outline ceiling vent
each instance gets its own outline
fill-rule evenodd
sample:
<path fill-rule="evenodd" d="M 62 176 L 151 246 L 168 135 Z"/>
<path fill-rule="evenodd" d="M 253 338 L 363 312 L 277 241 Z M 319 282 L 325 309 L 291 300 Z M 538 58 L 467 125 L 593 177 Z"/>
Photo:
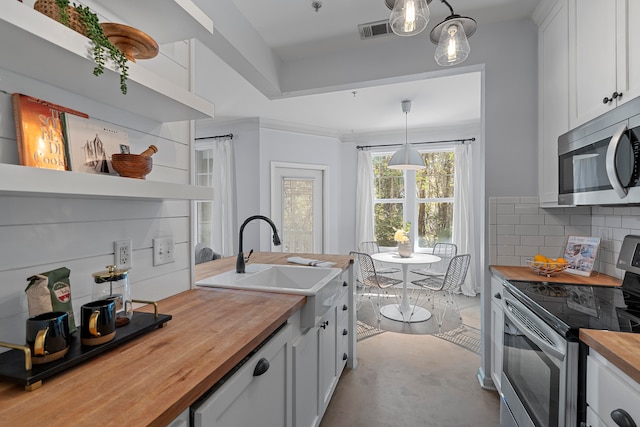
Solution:
<path fill-rule="evenodd" d="M 361 39 L 366 39 L 389 35 L 393 34 L 388 20 L 379 21 L 363 24 L 358 25 L 358 28 Z"/>

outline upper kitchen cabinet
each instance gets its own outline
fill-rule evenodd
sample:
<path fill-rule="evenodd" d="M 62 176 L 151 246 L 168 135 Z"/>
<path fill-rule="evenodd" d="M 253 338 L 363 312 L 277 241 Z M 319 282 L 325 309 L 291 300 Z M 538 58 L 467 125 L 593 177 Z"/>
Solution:
<path fill-rule="evenodd" d="M 0 39 L 13 41 L 0 44 L 0 56 L 4 58 L 2 68 L 35 80 L 44 82 L 70 92 L 94 99 L 103 104 L 160 122 L 167 122 L 209 118 L 214 116 L 214 105 L 189 91 L 137 64 L 129 62 L 128 94 L 122 95 L 119 89 L 119 75 L 110 62 L 106 64 L 104 74 L 99 77 L 93 76 L 92 71 L 95 65 L 89 54 L 91 50 L 90 41 L 85 37 L 18 1 L 7 1 L 3 6 L 3 12 L 0 16 Z M 155 15 L 155 11 L 163 10 L 165 3 L 173 6 L 174 14 L 184 20 L 190 14 L 177 12 L 186 9 L 177 6 L 174 0 L 162 0 L 160 5 L 150 6 L 146 16 Z M 163 27 L 169 29 L 176 24 L 168 19 Z M 119 0 L 116 4 L 127 4 Z M 181 33 L 172 37 L 182 37 Z"/>
<path fill-rule="evenodd" d="M 557 206 L 558 200 L 558 153 L 557 144 L 558 136 L 569 130 L 569 40 L 568 17 L 568 0 L 560 0 L 552 3 L 547 2 L 538 8 L 534 17 L 538 26 L 538 48 L 539 100 L 538 107 L 539 113 L 538 178 L 539 202 L 541 206 Z"/>
<path fill-rule="evenodd" d="M 640 95 L 640 33 L 633 31 L 629 23 L 635 23 L 640 17 L 640 2 L 633 0 L 602 1 L 598 0 L 569 0 L 569 36 L 570 116 L 570 127 L 575 127 L 623 103 Z"/>

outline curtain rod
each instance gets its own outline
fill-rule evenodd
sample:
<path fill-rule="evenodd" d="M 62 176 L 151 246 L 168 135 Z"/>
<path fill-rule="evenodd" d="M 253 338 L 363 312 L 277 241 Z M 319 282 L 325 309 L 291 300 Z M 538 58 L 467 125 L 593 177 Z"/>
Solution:
<path fill-rule="evenodd" d="M 463 144 L 466 142 L 473 142 L 476 140 L 474 136 L 473 138 L 455 139 L 450 140 L 428 141 L 412 143 L 409 143 L 409 145 L 431 144 L 434 143 L 445 143 L 458 142 Z M 372 145 L 356 146 L 356 149 L 361 150 L 366 148 L 389 147 L 401 146 L 405 144 L 397 143 L 399 144 L 388 144 Z"/>
<path fill-rule="evenodd" d="M 201 137 L 195 138 L 195 140 L 212 139 L 222 138 L 226 138 L 233 139 L 233 135 L 232 133 L 228 133 L 230 134 L 211 136 Z"/>

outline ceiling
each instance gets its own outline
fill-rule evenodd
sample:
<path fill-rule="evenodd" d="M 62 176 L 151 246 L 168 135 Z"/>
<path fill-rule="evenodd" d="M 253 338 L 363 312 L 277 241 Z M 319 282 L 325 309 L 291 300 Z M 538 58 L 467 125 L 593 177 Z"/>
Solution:
<path fill-rule="evenodd" d="M 430 30 L 451 13 L 446 5 L 438 0 L 430 2 L 431 17 L 426 30 L 415 38 L 392 35 L 361 41 L 357 25 L 387 19 L 390 12 L 382 0 L 321 0 L 322 7 L 316 12 L 312 6 L 312 0 L 221 0 L 214 2 L 207 0 L 193 0 L 214 19 L 214 25 L 233 49 L 210 46 L 213 78 L 207 80 L 206 96 L 214 101 L 216 108 L 214 123 L 256 116 L 270 122 L 302 127 L 320 134 L 334 135 L 343 140 L 357 139 L 357 135 L 405 130 L 405 116 L 401 109 L 401 100 L 412 100 L 412 108 L 406 119 L 409 129 L 416 129 L 479 122 L 481 82 L 479 70 L 463 66 L 437 68 L 432 57 L 436 47 L 427 40 Z M 403 70 L 387 78 L 358 78 L 359 71 L 354 69 L 351 76 L 335 84 L 319 84 L 323 77 L 339 67 L 325 64 L 347 64 L 342 72 L 349 72 L 346 57 L 356 57 L 360 51 L 379 49 L 381 59 L 391 57 L 384 49 L 403 49 L 402 54 L 427 57 L 434 72 L 403 74 Z M 530 18 L 540 0 L 450 0 L 455 12 L 476 19 L 479 32 L 483 26 L 503 21 Z M 306 73 L 296 76 L 285 71 L 302 67 L 298 64 L 312 64 Z M 286 91 L 282 86 L 297 79 L 302 90 Z M 271 78 L 272 86 L 282 85 L 275 91 L 262 84 Z M 222 3 L 227 3 L 212 10 L 209 3 Z M 473 36 L 469 40 L 473 54 Z M 416 43 L 420 36 L 425 43 Z"/>

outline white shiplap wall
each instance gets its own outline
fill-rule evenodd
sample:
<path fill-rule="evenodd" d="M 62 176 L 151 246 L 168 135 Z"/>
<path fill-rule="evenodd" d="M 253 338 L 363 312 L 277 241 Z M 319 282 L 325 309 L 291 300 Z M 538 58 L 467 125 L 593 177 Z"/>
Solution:
<path fill-rule="evenodd" d="M 69 199 L 54 194 L 49 197 L 0 196 L 0 341 L 24 343 L 24 324 L 28 314 L 25 290 L 28 276 L 65 266 L 71 270 L 72 303 L 77 317 L 81 305 L 91 300 L 92 273 L 105 270 L 105 266 L 114 263 L 113 241 L 131 238 L 133 246 L 132 263 L 129 278 L 134 298 L 157 300 L 190 288 L 191 278 L 191 260 L 190 201 L 153 201 L 82 199 Z M 160 150 L 153 156 L 154 168 L 147 180 L 185 184 L 190 183 L 190 122 L 159 123 L 105 106 L 98 101 L 61 90 L 46 83 L 30 80 L 2 69 L 0 62 L 0 162 L 18 164 L 14 125 L 10 94 L 17 91 L 85 112 L 94 118 L 112 123 L 127 129 L 132 152 L 137 154 L 153 143 Z M 177 43 L 169 46 L 161 46 L 159 57 L 138 64 L 184 87 L 189 88 L 189 43 Z M 176 262 L 156 267 L 152 266 L 152 238 L 166 235 L 174 236 Z M 140 96 L 130 91 L 126 96 Z M 90 75 L 86 77 L 100 79 Z"/>

